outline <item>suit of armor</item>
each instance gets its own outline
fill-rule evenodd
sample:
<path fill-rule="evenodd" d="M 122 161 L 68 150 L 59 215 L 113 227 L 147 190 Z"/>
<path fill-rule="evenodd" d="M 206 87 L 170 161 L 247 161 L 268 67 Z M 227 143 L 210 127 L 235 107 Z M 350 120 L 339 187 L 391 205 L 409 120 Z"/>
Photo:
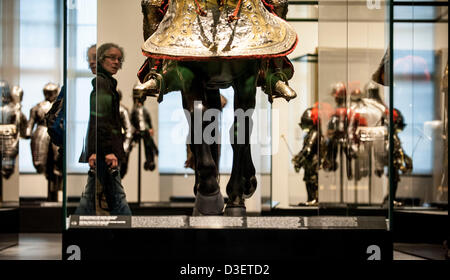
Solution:
<path fill-rule="evenodd" d="M 130 114 L 127 108 L 122 104 L 120 104 L 119 110 L 122 130 L 122 134 L 124 139 L 124 145 L 123 143 L 125 154 L 126 154 L 126 158 L 122 164 L 121 162 L 120 173 L 122 179 L 125 175 L 127 171 L 129 155 L 131 151 L 132 148 L 131 143 L 132 145 L 133 135 L 133 129 L 130 118 Z"/>
<path fill-rule="evenodd" d="M 356 181 L 359 181 L 361 178 L 369 176 L 372 171 L 372 155 L 374 155 L 376 159 L 374 163 L 377 173 L 383 169 L 383 163 L 380 159 L 387 154 L 383 143 L 387 134 L 387 130 L 384 124 L 384 116 L 386 108 L 380 101 L 374 98 L 363 98 L 360 90 L 354 90 L 351 95 L 351 99 L 350 108 L 354 119 L 349 122 L 357 127 L 353 129 L 349 129 L 351 151 L 354 153 L 354 176 Z M 375 97 L 375 92 L 370 95 Z"/>
<path fill-rule="evenodd" d="M 59 88 L 56 84 L 49 83 L 44 86 L 43 93 L 44 91 L 45 100 L 39 103 L 30 110 L 30 118 L 27 125 L 26 136 L 31 139 L 31 147 L 33 162 L 33 164 L 39 174 L 45 174 L 48 181 L 48 201 L 56 201 L 58 191 L 61 190 L 62 184 L 62 172 L 56 163 L 58 155 L 58 147 L 50 141 L 50 137 L 47 132 L 47 126 L 45 120 L 45 115 L 51 108 L 53 103 L 56 99 L 58 94 Z"/>
<path fill-rule="evenodd" d="M 134 105 L 131 114 L 131 123 L 134 128 L 135 133 L 134 134 L 133 142 L 139 143 L 141 139 L 143 140 L 146 159 L 144 165 L 144 169 L 153 171 L 155 169 L 155 165 L 154 156 L 158 154 L 158 150 L 156 145 L 150 133 L 152 126 L 150 114 L 143 104 L 143 100 L 139 98 L 134 98 Z"/>
<path fill-rule="evenodd" d="M 393 180 L 393 191 L 394 205 L 399 206 L 403 204 L 397 201 L 396 200 L 396 194 L 398 186 L 400 179 L 400 172 L 403 174 L 407 174 L 411 172 L 413 168 L 413 162 L 411 158 L 404 152 L 398 133 L 402 131 L 406 125 L 403 116 L 400 111 L 394 108 L 393 110 L 394 126 L 393 143 L 394 141 L 393 164 L 394 169 Z M 390 149 L 389 148 L 389 142 L 390 141 L 386 140 L 386 150 Z M 388 197 L 386 195 L 385 200 L 386 201 Z M 385 112 L 388 114 L 388 111 Z M 388 165 L 388 162 L 385 163 Z"/>
<path fill-rule="evenodd" d="M 336 110 L 329 120 L 327 130 L 327 148 L 326 159 L 324 163 L 324 170 L 329 171 L 336 171 L 340 165 L 337 163 L 338 154 L 341 161 L 341 165 L 343 164 L 344 156 L 345 154 L 347 175 L 349 179 L 353 178 L 351 166 L 351 160 L 354 155 L 350 149 L 348 131 L 349 133 L 349 127 L 356 128 L 352 125 L 349 126 L 349 121 L 356 121 L 356 119 L 351 117 L 352 115 L 350 110 L 346 106 L 346 87 L 341 81 L 333 87 L 332 95 L 334 96 L 336 104 Z"/>
<path fill-rule="evenodd" d="M 288 0 L 238 0 L 226 1 L 206 0 L 200 4 L 197 0 L 142 0 L 141 4 L 143 16 L 143 33 L 145 42 L 142 48 L 143 52 L 148 58 L 139 71 L 138 76 L 143 84 L 136 88 L 141 96 L 158 96 L 158 102 L 161 102 L 165 93 L 178 89 L 172 88 L 174 82 L 171 77 L 166 75 L 170 70 L 179 67 L 175 61 L 192 60 L 205 61 L 214 58 L 221 58 L 250 59 L 261 58 L 260 66 L 257 83 L 268 96 L 268 100 L 272 102 L 274 98 L 283 98 L 288 101 L 296 97 L 296 92 L 289 87 L 288 82 L 292 77 L 294 72 L 293 66 L 286 56 L 295 48 L 297 41 L 295 31 L 285 22 L 288 9 Z M 221 69 L 220 84 L 224 78 L 230 79 L 229 68 Z"/>
<path fill-rule="evenodd" d="M 292 160 L 296 172 L 299 172 L 302 167 L 304 170 L 304 175 L 303 179 L 306 183 L 307 199 L 306 205 L 318 205 L 318 171 L 321 167 L 324 159 L 325 146 L 325 142 L 318 125 L 319 120 L 318 113 L 318 107 L 309 108 L 302 114 L 301 121 L 299 124 L 302 129 L 308 133 L 305 136 L 302 149 Z"/>
<path fill-rule="evenodd" d="M 3 178 L 7 179 L 14 173 L 15 165 L 15 161 L 18 154 L 19 129 L 20 125 L 20 115 L 18 112 L 16 104 L 14 104 L 8 83 L 0 80 L 1 99 L 0 114 L 0 145 L 1 167 L 1 174 Z"/>
<path fill-rule="evenodd" d="M 18 116 L 19 122 L 19 132 L 21 137 L 26 137 L 27 118 L 21 109 L 22 107 L 21 103 L 23 98 L 23 90 L 22 88 L 18 86 L 14 86 L 11 91 L 12 101 L 12 102 L 15 106 L 16 112 Z"/>
<path fill-rule="evenodd" d="M 121 132 L 123 140 L 123 147 L 125 154 L 125 159 L 121 162 L 120 169 L 120 175 L 122 179 L 126 175 L 128 167 L 128 163 L 129 155 L 131 151 L 132 147 L 133 135 L 133 127 L 131 123 L 131 119 L 129 111 L 127 107 L 126 108 L 121 102 L 119 105 Z M 120 101 L 122 100 L 122 93 L 119 89 L 117 91 L 119 95 Z"/>

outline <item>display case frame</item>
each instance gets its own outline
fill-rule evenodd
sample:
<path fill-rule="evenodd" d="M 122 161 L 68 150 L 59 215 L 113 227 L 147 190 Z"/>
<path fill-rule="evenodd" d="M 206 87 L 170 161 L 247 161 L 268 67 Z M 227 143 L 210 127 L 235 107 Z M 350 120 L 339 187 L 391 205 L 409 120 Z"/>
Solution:
<path fill-rule="evenodd" d="M 328 211 L 318 208 L 313 209 L 313 213 L 280 212 L 278 208 L 273 208 L 273 192 L 277 189 L 272 178 L 270 207 L 253 217 L 254 213 L 243 217 L 197 217 L 189 215 L 161 215 L 105 216 L 101 215 L 85 216 L 64 214 L 66 227 L 63 232 L 63 259 L 140 258 L 150 258 L 145 252 L 152 251 L 155 261 L 162 256 L 167 260 L 175 258 L 181 261 L 190 260 L 203 261 L 206 248 L 214 244 L 216 254 L 211 257 L 210 261 L 219 261 L 232 257 L 234 247 L 246 253 L 242 255 L 242 260 L 255 259 L 268 261 L 276 259 L 318 259 L 342 256 L 342 252 L 347 252 L 344 257 L 356 260 L 392 260 L 392 248 L 391 235 L 384 215 L 372 215 L 373 217 L 363 217 L 362 212 L 352 212 L 345 208 L 338 208 Z M 319 244 L 322 240 L 336 240 L 323 246 L 307 246 L 307 244 Z M 284 252 L 279 251 L 277 247 L 288 248 L 295 243 L 298 250 L 291 249 Z M 269 235 L 274 242 L 264 247 L 263 240 Z M 319 2 L 309 1 L 301 4 L 314 5 Z M 317 21 L 313 18 L 304 21 L 311 22 Z M 160 241 L 155 248 L 155 240 Z M 210 243 L 213 238 L 218 242 Z M 306 56 L 315 58 L 315 54 Z M 184 244 L 192 244 L 191 248 Z M 346 251 L 350 247 L 354 249 Z M 337 236 L 342 239 L 338 241 Z"/>

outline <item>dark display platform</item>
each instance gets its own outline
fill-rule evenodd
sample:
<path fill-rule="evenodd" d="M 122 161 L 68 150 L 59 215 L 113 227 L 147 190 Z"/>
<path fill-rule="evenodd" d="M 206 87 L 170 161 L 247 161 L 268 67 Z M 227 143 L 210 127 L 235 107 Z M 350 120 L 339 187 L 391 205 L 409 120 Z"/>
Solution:
<path fill-rule="evenodd" d="M 392 239 L 386 227 L 385 217 L 230 217 L 214 216 L 206 217 L 170 216 L 71 216 L 69 229 L 63 232 L 63 259 L 99 260 L 112 259 L 134 259 L 184 262 L 182 261 L 214 262 L 233 261 L 238 262 L 249 261 L 314 260 L 326 259 L 365 260 L 373 259 L 392 260 Z"/>
<path fill-rule="evenodd" d="M 0 250 L 6 249 L 6 248 L 17 245 L 19 240 L 19 207 L 1 207 L 5 205 L 0 205 Z"/>
<path fill-rule="evenodd" d="M 427 208 L 414 207 L 406 208 L 394 210 L 393 233 L 394 242 L 411 243 L 425 243 L 438 244 L 442 245 L 445 240 L 449 241 L 449 229 L 448 210 L 431 209 Z"/>

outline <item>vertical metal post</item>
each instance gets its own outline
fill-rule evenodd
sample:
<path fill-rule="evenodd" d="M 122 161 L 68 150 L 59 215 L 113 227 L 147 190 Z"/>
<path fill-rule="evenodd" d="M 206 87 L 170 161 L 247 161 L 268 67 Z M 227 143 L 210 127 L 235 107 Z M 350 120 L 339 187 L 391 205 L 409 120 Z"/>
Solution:
<path fill-rule="evenodd" d="M 67 67 L 68 63 L 67 58 L 67 13 L 68 9 L 67 4 L 67 0 L 63 0 L 64 4 L 62 5 L 63 11 L 63 72 L 63 85 L 65 89 L 63 99 L 63 127 L 64 131 L 63 138 L 63 150 L 62 148 L 63 154 L 63 194 L 62 205 L 63 211 L 62 220 L 63 230 L 66 230 L 67 204 L 67 177 L 66 179 L 67 174 L 66 169 L 66 157 L 67 147 L 66 149 L 67 119 Z"/>
<path fill-rule="evenodd" d="M 394 87 L 393 89 L 394 81 L 393 65 L 394 57 L 394 35 L 393 37 L 394 29 L 394 4 L 392 0 L 389 3 L 389 61 L 388 65 L 389 89 L 389 204 L 388 208 L 389 226 L 389 230 L 393 231 L 394 220 L 393 219 L 394 215 L 393 211 L 394 179 L 394 172 L 395 172 L 393 163 L 394 155 L 393 151 L 394 143 L 393 135 L 394 135 L 393 117 L 394 101 Z"/>
<path fill-rule="evenodd" d="M 343 143 L 340 143 L 339 145 L 339 149 L 340 167 L 339 165 L 340 173 L 340 179 L 339 177 L 340 183 L 340 203 L 343 203 L 344 201 L 343 195 L 344 189 L 343 191 L 344 183 L 344 167 L 343 162 L 344 164 L 343 155 L 344 155 L 343 150 L 343 146 L 342 148 Z"/>
<path fill-rule="evenodd" d="M 368 178 L 368 204 L 371 205 L 372 203 L 372 167 L 373 169 L 372 164 L 373 164 L 372 157 L 374 152 L 373 151 L 373 143 L 371 142 L 369 142 L 369 173 Z"/>
<path fill-rule="evenodd" d="M 141 139 L 139 136 L 138 141 L 139 141 L 138 146 L 138 204 L 140 207 L 141 201 L 141 159 Z"/>

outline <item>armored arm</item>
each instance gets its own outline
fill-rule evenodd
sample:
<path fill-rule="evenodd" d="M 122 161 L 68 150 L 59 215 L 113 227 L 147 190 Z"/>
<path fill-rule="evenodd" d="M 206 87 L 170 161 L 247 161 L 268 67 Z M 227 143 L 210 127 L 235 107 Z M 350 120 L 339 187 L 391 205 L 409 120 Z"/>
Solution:
<path fill-rule="evenodd" d="M 143 106 L 144 117 L 146 125 L 149 129 L 152 129 L 152 124 L 150 114 L 148 110 L 144 107 Z"/>
<path fill-rule="evenodd" d="M 314 129 L 309 131 L 309 132 L 305 138 L 302 149 L 292 160 L 296 172 L 299 172 L 300 169 L 305 166 L 306 161 L 311 158 L 314 157 L 314 153 L 316 152 L 314 148 L 317 144 L 318 136 L 318 131 Z"/>
<path fill-rule="evenodd" d="M 131 144 L 133 137 L 133 128 L 130 119 L 130 115 L 128 111 L 125 107 L 121 105 L 120 108 L 121 126 L 124 132 L 124 140 L 123 145 L 125 153 L 128 154 L 131 150 Z"/>
<path fill-rule="evenodd" d="M 21 110 L 19 113 L 20 122 L 19 120 L 19 129 L 20 135 L 22 138 L 26 138 L 27 128 L 27 119 L 25 115 Z"/>
<path fill-rule="evenodd" d="M 38 111 L 37 105 L 30 110 L 30 118 L 27 123 L 27 125 L 25 131 L 25 137 L 23 138 L 31 138 L 32 133 L 37 116 L 37 109 Z"/>

